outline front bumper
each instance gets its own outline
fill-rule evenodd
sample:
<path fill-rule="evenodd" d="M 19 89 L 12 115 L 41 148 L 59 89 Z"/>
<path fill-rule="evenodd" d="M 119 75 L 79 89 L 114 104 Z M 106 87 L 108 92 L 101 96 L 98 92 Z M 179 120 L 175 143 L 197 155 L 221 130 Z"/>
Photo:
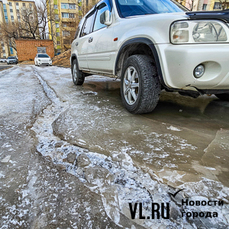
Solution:
<path fill-rule="evenodd" d="M 161 44 L 156 46 L 158 51 L 162 72 L 163 78 L 165 85 L 169 88 L 185 90 L 229 90 L 229 44 L 197 44 L 179 45 L 165 44 Z M 200 78 L 195 78 L 193 74 L 194 69 L 200 64 L 203 64 L 205 67 L 205 71 L 204 75 Z"/>
<path fill-rule="evenodd" d="M 17 64 L 17 61 L 9 61 L 6 63 L 11 64 Z"/>
<path fill-rule="evenodd" d="M 40 66 L 44 65 L 45 66 L 50 65 L 48 66 L 52 66 L 52 62 L 38 62 L 39 67 Z"/>

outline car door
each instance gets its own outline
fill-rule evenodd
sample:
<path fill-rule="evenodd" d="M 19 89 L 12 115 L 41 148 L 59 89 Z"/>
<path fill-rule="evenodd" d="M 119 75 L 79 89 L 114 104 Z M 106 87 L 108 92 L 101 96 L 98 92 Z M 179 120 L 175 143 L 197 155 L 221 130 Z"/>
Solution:
<path fill-rule="evenodd" d="M 83 23 L 82 29 L 81 29 L 79 37 L 73 41 L 73 45 L 72 45 L 77 52 L 77 56 L 79 65 L 79 69 L 84 70 L 88 70 L 87 56 L 88 52 L 88 41 L 90 37 L 90 34 L 92 30 L 94 20 L 95 12 L 93 9 L 86 17 Z"/>
<path fill-rule="evenodd" d="M 103 24 L 100 23 L 100 16 L 103 12 L 107 10 L 111 10 L 111 7 L 109 5 L 109 1 L 105 1 L 98 5 L 96 9 L 96 13 L 92 30 L 88 39 L 88 48 L 87 53 L 88 51 L 87 58 L 88 66 L 90 70 L 91 71 L 107 73 L 112 73 L 113 71 L 113 63 L 115 54 L 114 49 L 114 38 L 112 24 L 111 26 L 107 26 Z"/>

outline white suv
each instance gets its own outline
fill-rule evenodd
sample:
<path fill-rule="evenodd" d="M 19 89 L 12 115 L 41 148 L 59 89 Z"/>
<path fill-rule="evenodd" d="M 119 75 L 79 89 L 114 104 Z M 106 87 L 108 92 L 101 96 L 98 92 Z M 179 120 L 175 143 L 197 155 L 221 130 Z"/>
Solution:
<path fill-rule="evenodd" d="M 121 95 L 123 103 L 127 110 L 133 113 L 147 113 L 152 111 L 156 106 L 158 102 L 161 89 L 169 91 L 176 91 L 181 94 L 196 97 L 203 94 L 214 94 L 221 99 L 229 101 L 229 11 L 205 12 L 189 12 L 183 7 L 174 1 L 170 0 L 102 0 L 91 9 L 81 21 L 77 30 L 71 49 L 71 65 L 73 81 L 75 85 L 82 85 L 84 81 L 85 76 L 92 74 L 98 74 L 121 78 Z"/>

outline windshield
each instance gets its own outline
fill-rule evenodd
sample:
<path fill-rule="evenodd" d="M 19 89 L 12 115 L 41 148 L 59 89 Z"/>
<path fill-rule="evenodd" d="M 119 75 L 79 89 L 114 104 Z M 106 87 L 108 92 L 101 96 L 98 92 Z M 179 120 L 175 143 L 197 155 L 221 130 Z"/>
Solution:
<path fill-rule="evenodd" d="M 16 57 L 8 57 L 8 59 L 16 59 Z"/>
<path fill-rule="evenodd" d="M 41 58 L 49 58 L 49 56 L 45 54 L 38 54 L 38 57 Z"/>
<path fill-rule="evenodd" d="M 139 15 L 154 14 L 166 13 L 181 12 L 186 11 L 185 7 L 183 7 L 179 4 L 174 1 L 168 0 L 116 0 L 117 9 L 118 9 L 120 17 L 126 17 Z"/>

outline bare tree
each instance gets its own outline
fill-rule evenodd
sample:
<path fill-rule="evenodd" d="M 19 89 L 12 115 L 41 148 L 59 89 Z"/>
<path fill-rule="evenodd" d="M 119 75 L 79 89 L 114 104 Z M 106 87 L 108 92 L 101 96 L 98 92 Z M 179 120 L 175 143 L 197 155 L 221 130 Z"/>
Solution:
<path fill-rule="evenodd" d="M 21 38 L 21 32 L 19 28 L 20 28 L 18 22 L 14 23 L 8 23 L 8 24 L 3 22 L 0 26 L 0 37 L 1 41 L 2 41 L 9 46 L 16 50 L 17 50 L 16 48 L 15 39 L 17 39 Z"/>
<path fill-rule="evenodd" d="M 27 34 L 34 39 L 46 39 L 47 37 L 48 31 L 47 27 L 49 22 L 51 23 L 54 22 L 54 13 L 53 9 L 48 9 L 48 7 L 47 0 L 42 0 L 36 5 L 35 9 L 27 8 L 22 9 L 21 15 L 22 14 L 23 21 L 24 22 L 20 23 L 22 31 L 23 31 Z"/>
<path fill-rule="evenodd" d="M 18 23 L 20 31 L 22 32 L 21 37 L 22 38 L 26 38 L 39 39 L 39 23 L 38 18 L 35 16 L 37 13 L 36 7 L 35 9 L 28 7 L 26 8 L 22 8 L 21 13 L 21 15 L 22 19 L 20 23 Z"/>
<path fill-rule="evenodd" d="M 49 14 L 46 3 L 46 0 L 41 0 L 39 4 L 37 4 L 34 8 L 30 7 L 24 7 L 21 9 L 20 16 L 16 22 L 8 22 L 10 23 L 2 22 L 0 25 L 0 40 L 2 41 L 10 47 L 11 47 L 17 51 L 15 41 L 17 39 L 46 39 L 47 37 L 48 31 L 47 27 L 48 23 L 54 21 L 54 13 L 51 11 Z"/>
<path fill-rule="evenodd" d="M 221 4 L 221 9 L 224 10 L 228 9 L 229 7 L 229 1 L 227 0 L 219 0 L 219 1 Z"/>
<path fill-rule="evenodd" d="M 39 30 L 41 38 L 42 39 L 46 39 L 49 32 L 48 28 L 47 28 L 49 23 L 51 24 L 55 21 L 55 17 L 54 10 L 51 6 L 50 8 L 49 0 L 41 0 L 39 6 L 37 3 L 37 12 L 38 20 Z M 53 34 L 50 35 L 53 36 Z"/>

